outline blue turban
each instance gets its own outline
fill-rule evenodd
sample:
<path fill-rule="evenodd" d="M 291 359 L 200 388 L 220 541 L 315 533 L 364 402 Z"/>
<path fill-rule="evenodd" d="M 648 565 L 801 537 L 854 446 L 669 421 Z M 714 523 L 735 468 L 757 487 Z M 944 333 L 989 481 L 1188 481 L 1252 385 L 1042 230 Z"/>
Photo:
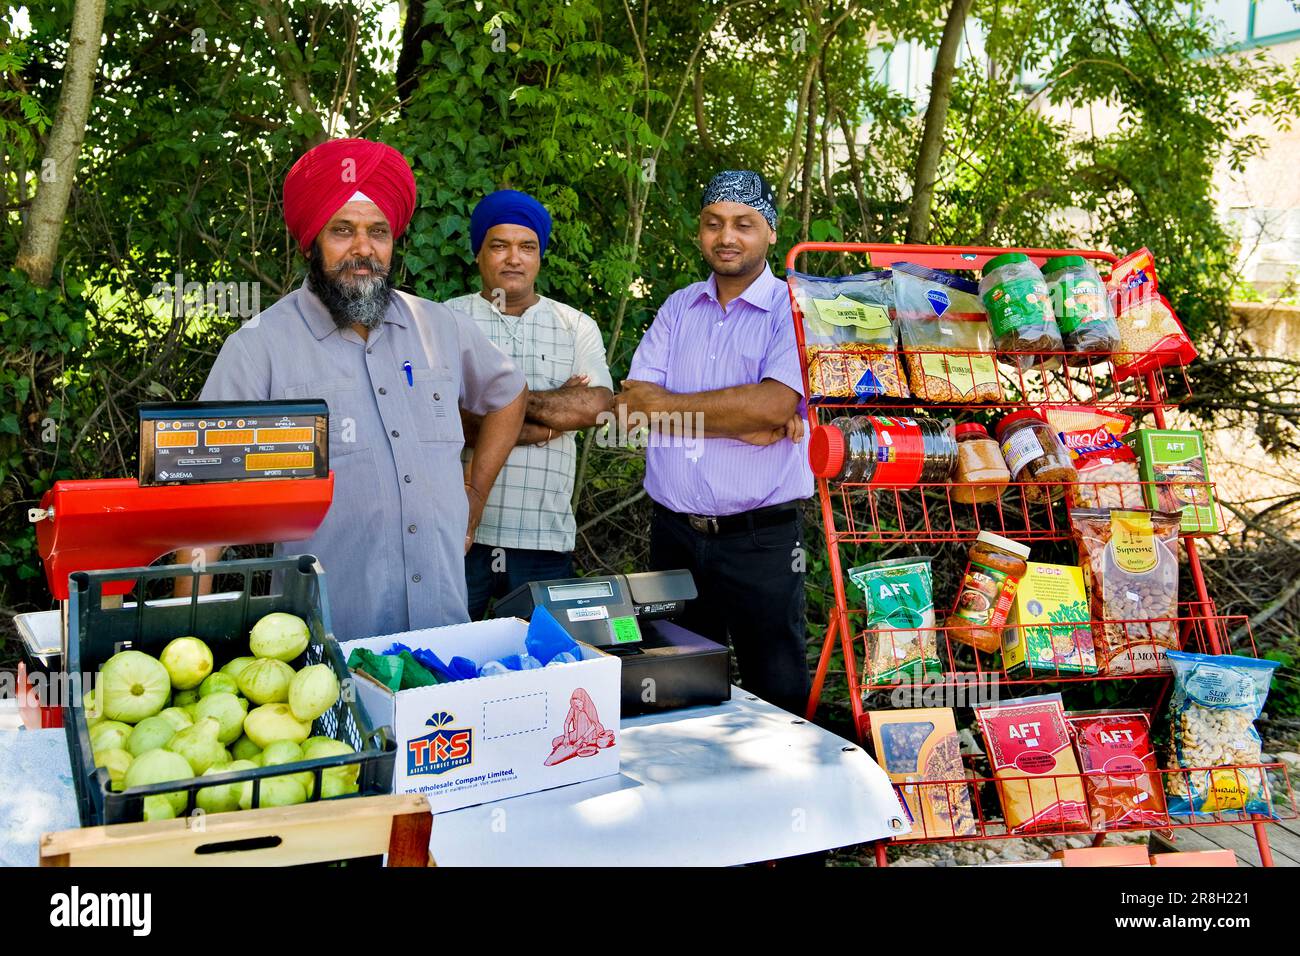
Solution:
<path fill-rule="evenodd" d="M 508 189 L 502 189 L 489 194 L 479 201 L 471 214 L 470 227 L 472 253 L 477 256 L 488 231 L 494 226 L 505 224 L 519 225 L 531 229 L 538 237 L 540 255 L 544 255 L 548 243 L 552 222 L 550 214 L 540 202 L 526 193 Z"/>

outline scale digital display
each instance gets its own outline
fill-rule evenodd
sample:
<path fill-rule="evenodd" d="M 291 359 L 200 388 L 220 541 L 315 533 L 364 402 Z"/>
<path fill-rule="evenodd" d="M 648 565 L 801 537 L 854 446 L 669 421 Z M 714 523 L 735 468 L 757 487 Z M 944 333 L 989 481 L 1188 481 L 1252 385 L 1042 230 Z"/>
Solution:
<path fill-rule="evenodd" d="M 598 581 L 591 583 L 583 583 L 567 585 L 552 585 L 547 588 L 549 598 L 552 602 L 612 597 L 614 592 L 611 583 L 607 581 Z"/>
<path fill-rule="evenodd" d="M 140 485 L 149 485 L 324 477 L 328 476 L 328 407 L 322 399 L 301 401 L 148 403 L 139 407 L 140 461 Z"/>

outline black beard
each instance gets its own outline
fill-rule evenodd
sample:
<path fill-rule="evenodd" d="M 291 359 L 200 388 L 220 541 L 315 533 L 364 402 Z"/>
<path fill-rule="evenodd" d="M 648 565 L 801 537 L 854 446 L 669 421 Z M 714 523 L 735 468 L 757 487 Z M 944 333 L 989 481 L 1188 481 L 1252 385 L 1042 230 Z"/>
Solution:
<path fill-rule="evenodd" d="M 382 324 L 392 296 L 392 273 L 373 258 L 355 258 L 343 260 L 335 270 L 326 271 L 319 247 L 314 242 L 310 254 L 308 281 L 311 289 L 326 307 L 337 326 L 343 330 L 357 324 L 369 330 L 378 329 Z M 348 282 L 339 277 L 345 268 L 368 268 L 371 276 L 355 276 Z"/>

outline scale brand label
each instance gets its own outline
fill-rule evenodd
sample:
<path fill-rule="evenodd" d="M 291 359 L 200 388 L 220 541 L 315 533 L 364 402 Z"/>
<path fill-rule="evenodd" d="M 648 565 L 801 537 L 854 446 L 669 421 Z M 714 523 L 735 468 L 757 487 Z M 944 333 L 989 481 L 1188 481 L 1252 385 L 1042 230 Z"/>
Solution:
<path fill-rule="evenodd" d="M 608 610 L 605 605 L 581 608 L 574 608 L 568 609 L 567 613 L 569 621 L 596 620 L 608 619 Z"/>
<path fill-rule="evenodd" d="M 407 744 L 407 772 L 408 776 L 423 775 L 437 775 L 472 763 L 473 731 L 469 728 L 452 729 L 448 726 L 455 720 L 454 715 L 442 710 L 426 720 L 426 725 L 435 728 L 430 734 L 409 740 Z"/>

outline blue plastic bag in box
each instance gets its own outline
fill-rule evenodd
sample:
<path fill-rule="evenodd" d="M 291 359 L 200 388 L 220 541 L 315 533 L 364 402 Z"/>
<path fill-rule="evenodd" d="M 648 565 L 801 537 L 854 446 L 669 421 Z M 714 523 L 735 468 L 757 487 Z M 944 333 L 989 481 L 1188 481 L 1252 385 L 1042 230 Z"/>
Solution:
<path fill-rule="evenodd" d="M 568 653 L 578 660 L 582 658 L 580 649 L 575 641 L 547 609 L 539 606 L 534 610 L 525 639 L 526 652 L 546 666 L 557 654 Z"/>

